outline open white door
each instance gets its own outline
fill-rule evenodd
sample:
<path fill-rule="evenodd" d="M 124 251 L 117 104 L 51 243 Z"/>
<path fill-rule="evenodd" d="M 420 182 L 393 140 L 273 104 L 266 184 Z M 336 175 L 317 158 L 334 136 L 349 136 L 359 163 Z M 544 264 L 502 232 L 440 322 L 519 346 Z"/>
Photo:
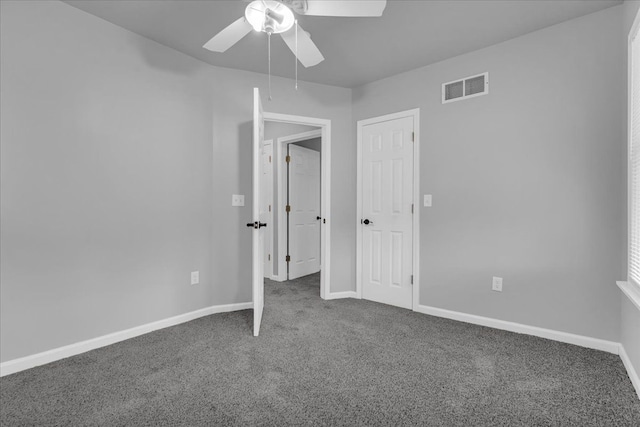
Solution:
<path fill-rule="evenodd" d="M 253 332 L 254 336 L 258 336 L 261 323 L 264 304 L 264 276 L 263 272 L 264 264 L 264 228 L 267 224 L 266 221 L 268 212 L 264 209 L 264 205 L 261 201 L 261 183 L 263 175 L 264 122 L 264 116 L 258 88 L 254 88 L 253 145 L 253 194 L 252 205 L 253 223 L 246 224 L 253 227 L 252 254 L 253 276 L 252 275 L 253 307 L 254 311 L 253 318 Z"/>

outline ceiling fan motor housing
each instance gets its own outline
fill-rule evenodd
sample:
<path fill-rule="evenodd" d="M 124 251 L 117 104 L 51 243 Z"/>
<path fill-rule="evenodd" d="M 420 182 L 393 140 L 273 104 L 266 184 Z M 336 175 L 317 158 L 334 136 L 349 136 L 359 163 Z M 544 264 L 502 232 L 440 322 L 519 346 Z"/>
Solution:
<path fill-rule="evenodd" d="M 283 15 L 276 12 L 268 8 L 265 11 L 265 16 L 263 28 L 263 31 L 269 34 L 275 33 L 277 29 L 277 24 L 282 24 L 284 17 Z"/>
<path fill-rule="evenodd" d="M 295 19 L 292 11 L 287 5 L 282 2 L 271 0 L 257 0 L 250 3 L 247 7 L 245 12 L 245 16 L 247 20 L 256 31 L 262 31 L 271 34 L 275 34 L 284 32 L 288 30 L 293 26 Z"/>

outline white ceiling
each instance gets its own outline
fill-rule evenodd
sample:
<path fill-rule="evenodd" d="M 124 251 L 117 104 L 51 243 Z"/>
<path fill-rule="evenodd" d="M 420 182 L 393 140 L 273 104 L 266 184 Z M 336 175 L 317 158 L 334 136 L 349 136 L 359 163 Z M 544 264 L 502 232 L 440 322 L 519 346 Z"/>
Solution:
<path fill-rule="evenodd" d="M 299 67 L 300 80 L 345 87 L 353 87 L 489 46 L 561 22 L 621 4 L 623 0 L 425 0 L 419 1 L 389 0 L 382 18 L 347 18 L 299 16 L 300 25 L 309 32 L 326 59 L 318 65 L 307 69 Z M 213 65 L 263 73 L 267 73 L 267 34 L 253 32 L 223 54 L 203 50 L 202 45 L 218 32 L 243 15 L 247 3 L 241 0 L 219 1 L 187 0 L 65 0 L 69 4 L 124 28 Z M 279 37 L 273 36 L 272 41 L 272 74 L 285 77 L 294 77 L 294 56 Z"/>

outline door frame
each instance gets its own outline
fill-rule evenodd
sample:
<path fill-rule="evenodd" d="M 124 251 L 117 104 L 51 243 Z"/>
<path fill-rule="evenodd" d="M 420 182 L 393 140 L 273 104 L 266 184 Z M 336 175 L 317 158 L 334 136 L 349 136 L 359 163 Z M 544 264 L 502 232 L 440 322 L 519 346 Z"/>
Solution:
<path fill-rule="evenodd" d="M 330 275 L 331 232 L 331 124 L 332 120 L 276 113 L 264 112 L 264 122 L 290 123 L 317 127 L 321 129 L 312 131 L 321 135 L 321 214 L 322 220 L 320 237 L 322 267 L 320 273 L 320 297 L 328 300 L 331 296 Z M 278 192 L 278 223 L 279 227 L 278 248 L 278 280 L 281 280 L 283 270 L 286 278 L 286 263 L 284 270 L 280 267 L 285 258 L 281 254 L 282 247 L 280 237 L 283 229 L 282 224 L 283 212 L 282 191 Z M 282 158 L 282 148 L 285 144 L 280 142 L 288 137 L 277 138 L 276 149 L 278 177 L 279 181 L 278 187 L 280 191 L 281 184 L 282 162 L 278 160 Z"/>
<path fill-rule="evenodd" d="M 271 172 L 268 178 L 270 182 L 270 196 L 268 202 L 272 209 L 268 212 L 269 220 L 268 224 L 273 224 L 274 208 L 274 198 L 273 189 L 274 179 L 275 175 L 273 166 L 274 162 L 273 161 L 275 154 L 274 139 L 264 140 L 264 144 L 265 148 L 267 145 L 271 146 L 271 154 L 272 160 L 271 165 Z M 269 254 L 273 255 L 268 261 L 269 271 L 266 271 L 263 273 L 266 278 L 273 279 L 273 263 L 274 241 L 274 231 L 273 227 L 267 227 L 264 232 L 270 236 Z"/>
<path fill-rule="evenodd" d="M 413 227 L 413 254 L 412 258 L 413 270 L 412 310 L 416 311 L 419 304 L 420 272 L 420 193 L 419 183 L 420 173 L 419 167 L 420 163 L 419 149 L 420 143 L 420 109 L 417 108 L 372 118 L 357 121 L 357 204 L 356 223 L 356 297 L 362 300 L 362 228 L 360 222 L 363 210 L 362 203 L 362 132 L 364 126 L 387 121 L 409 117 L 413 118 L 415 138 L 413 145 L 413 198 L 414 202 Z"/>
<path fill-rule="evenodd" d="M 278 186 L 277 205 L 279 209 L 278 222 L 278 270 L 277 281 L 284 281 L 288 280 L 288 271 L 285 259 L 287 250 L 287 246 L 280 243 L 288 241 L 288 227 L 285 215 L 280 214 L 281 210 L 284 214 L 282 207 L 286 205 L 285 194 L 287 194 L 288 178 L 285 166 L 282 161 L 286 154 L 287 150 L 285 146 L 294 143 L 320 137 L 322 142 L 322 130 L 318 129 L 301 133 L 280 137 L 276 139 L 276 166 L 278 182 Z M 322 167 L 322 151 L 321 153 L 321 169 Z M 322 178 L 321 180 L 321 192 L 322 190 Z M 322 200 L 321 202 L 321 210 L 322 208 Z M 322 252 L 322 242 L 321 244 L 321 250 Z M 323 259 L 321 253 L 321 261 Z"/>

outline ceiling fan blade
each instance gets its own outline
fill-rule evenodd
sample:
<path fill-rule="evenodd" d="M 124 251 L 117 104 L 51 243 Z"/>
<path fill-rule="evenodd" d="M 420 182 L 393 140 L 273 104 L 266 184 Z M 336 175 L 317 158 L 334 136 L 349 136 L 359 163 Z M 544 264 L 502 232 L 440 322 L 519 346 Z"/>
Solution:
<path fill-rule="evenodd" d="M 203 47 L 211 51 L 218 52 L 224 52 L 248 34 L 252 30 L 252 26 L 246 21 L 245 17 L 242 17 L 237 20 L 221 31 L 206 43 Z"/>
<path fill-rule="evenodd" d="M 381 16 L 386 6 L 386 0 L 345 0 L 341 1 L 319 0 L 307 0 L 307 9 L 304 13 L 305 15 L 320 16 L 353 17 L 377 17 Z"/>
<path fill-rule="evenodd" d="M 297 35 L 298 43 L 297 52 L 297 58 L 303 66 L 307 67 L 307 68 L 318 64 L 325 59 L 317 47 L 310 38 L 309 34 L 305 31 L 296 23 L 291 29 L 281 34 L 284 41 L 294 54 L 296 54 L 296 24 L 297 26 Z"/>

